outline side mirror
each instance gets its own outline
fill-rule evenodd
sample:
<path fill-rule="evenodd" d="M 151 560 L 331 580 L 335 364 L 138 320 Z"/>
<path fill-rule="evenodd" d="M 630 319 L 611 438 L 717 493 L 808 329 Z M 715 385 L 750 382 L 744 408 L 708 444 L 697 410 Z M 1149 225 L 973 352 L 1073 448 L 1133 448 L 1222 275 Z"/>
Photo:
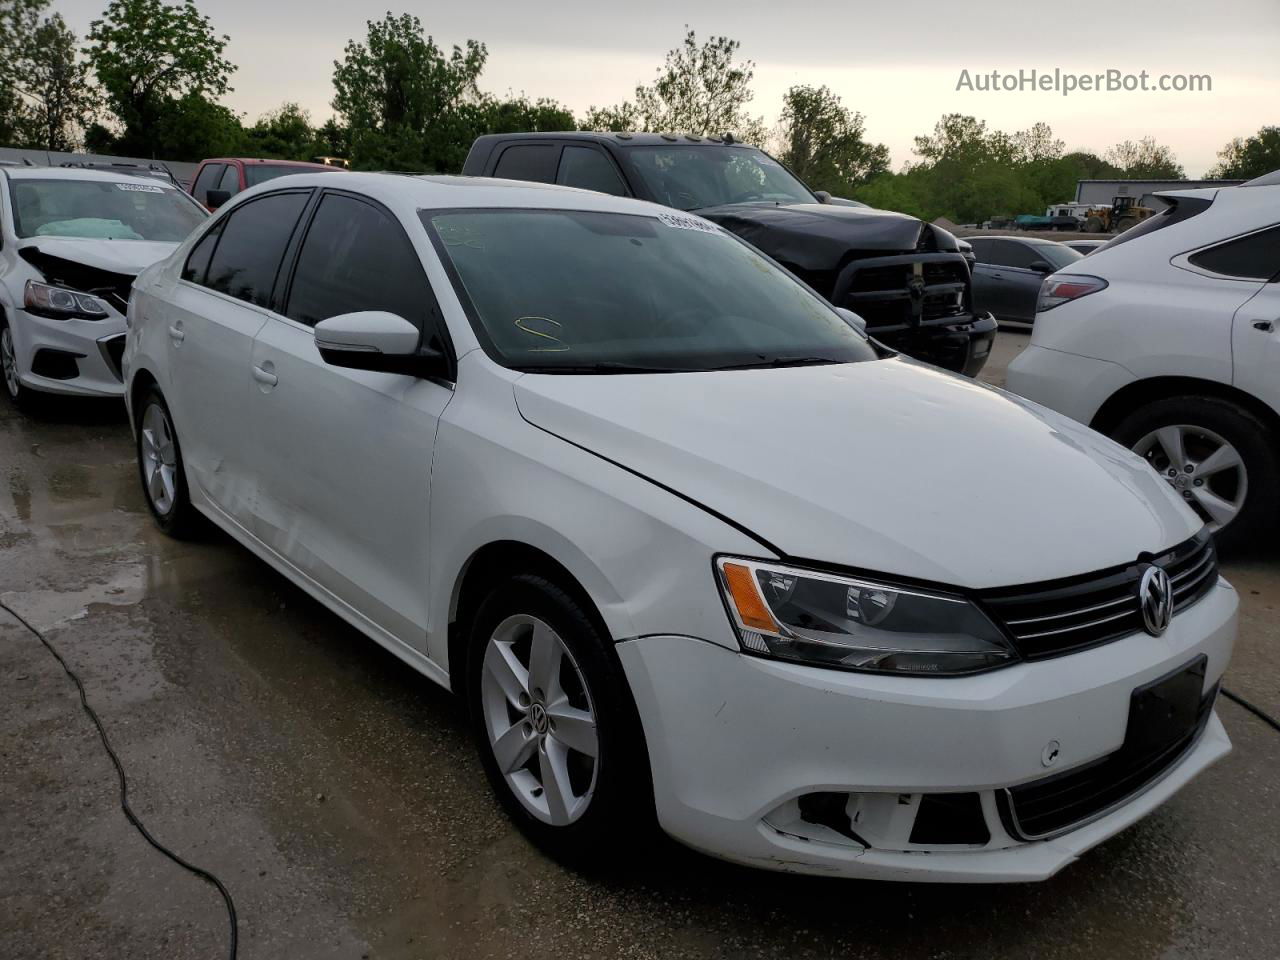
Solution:
<path fill-rule="evenodd" d="M 213 189 L 206 192 L 206 206 L 211 210 L 216 210 L 230 200 L 232 195 L 229 191 L 223 190 Z"/>
<path fill-rule="evenodd" d="M 1029 265 L 1029 269 L 1037 273 L 1044 274 L 1049 274 L 1053 272 L 1053 268 L 1047 261 L 1041 260 L 1036 260 Z"/>
<path fill-rule="evenodd" d="M 867 336 L 866 323 L 864 319 L 854 312 L 844 308 L 836 307 L 835 312 L 858 332 L 864 336 Z"/>
<path fill-rule="evenodd" d="M 815 195 L 820 203 L 826 204 L 832 199 L 832 195 L 830 192 L 823 190 L 815 191 Z"/>
<path fill-rule="evenodd" d="M 422 335 L 417 327 L 402 317 L 383 311 L 361 311 L 336 316 L 320 322 L 314 328 L 315 342 L 323 360 L 330 365 L 344 368 L 401 374 L 418 377 L 441 376 L 447 372 L 445 358 L 440 351 L 421 346 Z"/>

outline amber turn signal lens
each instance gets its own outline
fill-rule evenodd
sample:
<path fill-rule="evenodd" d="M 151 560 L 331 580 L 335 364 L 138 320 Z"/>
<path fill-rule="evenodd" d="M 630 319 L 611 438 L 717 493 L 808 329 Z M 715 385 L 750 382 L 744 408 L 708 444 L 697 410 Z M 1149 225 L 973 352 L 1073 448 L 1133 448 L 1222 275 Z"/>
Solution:
<path fill-rule="evenodd" d="M 743 626 L 764 631 L 779 632 L 779 626 L 762 599 L 750 569 L 744 565 L 733 563 L 724 563 L 722 568 L 728 592 Z"/>

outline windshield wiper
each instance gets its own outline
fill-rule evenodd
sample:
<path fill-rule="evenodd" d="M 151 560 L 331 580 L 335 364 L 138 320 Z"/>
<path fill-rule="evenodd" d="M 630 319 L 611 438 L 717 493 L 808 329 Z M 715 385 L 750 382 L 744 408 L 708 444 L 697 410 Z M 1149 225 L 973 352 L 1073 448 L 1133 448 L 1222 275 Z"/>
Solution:
<path fill-rule="evenodd" d="M 776 368 L 839 364 L 847 362 L 845 361 L 826 357 L 808 356 L 780 356 L 768 360 L 763 359 L 741 363 L 729 364 L 708 368 L 717 371 L 723 370 Z"/>
<path fill-rule="evenodd" d="M 525 373 L 574 374 L 606 374 L 691 372 L 691 368 L 679 368 L 659 366 L 651 366 L 608 361 L 586 364 L 534 366 L 515 367 L 515 369 Z"/>

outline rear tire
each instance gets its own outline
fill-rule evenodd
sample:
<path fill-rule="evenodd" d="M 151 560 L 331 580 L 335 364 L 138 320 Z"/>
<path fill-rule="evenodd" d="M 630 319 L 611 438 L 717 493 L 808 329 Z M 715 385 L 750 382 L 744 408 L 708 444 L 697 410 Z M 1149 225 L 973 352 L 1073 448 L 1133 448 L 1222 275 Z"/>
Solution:
<path fill-rule="evenodd" d="M 190 500 L 180 446 L 169 409 L 158 387 L 152 385 L 144 396 L 137 412 L 136 448 L 139 471 L 145 499 L 156 523 L 164 533 L 176 539 L 189 539 L 200 531 L 200 517 Z"/>
<path fill-rule="evenodd" d="M 1280 526 L 1280 438 L 1249 410 L 1229 400 L 1206 396 L 1189 396 L 1160 400 L 1130 414 L 1111 431 L 1112 438 L 1143 455 L 1168 482 L 1182 484 L 1175 487 L 1193 509 L 1213 527 L 1217 545 L 1225 551 L 1236 550 L 1274 535 Z M 1175 464 L 1168 450 L 1170 446 L 1184 450 L 1183 464 Z M 1226 516 L 1227 505 L 1235 508 L 1234 515 Z M 1237 460 L 1239 466 L 1222 466 Z M 1201 472 L 1206 465 L 1214 472 Z"/>
<path fill-rule="evenodd" d="M 653 792 L 648 757 L 634 702 L 609 638 L 603 635 L 581 602 L 554 582 L 537 575 L 521 573 L 500 584 L 485 598 L 472 622 L 466 668 L 467 698 L 474 734 L 486 774 L 504 810 L 531 841 L 554 858 L 586 864 L 633 854 L 654 833 Z"/>
<path fill-rule="evenodd" d="M 1084 226 L 1085 233 L 1099 233 L 1103 232 L 1104 226 L 1102 219 L 1097 216 L 1090 216 L 1087 220 Z"/>
<path fill-rule="evenodd" d="M 19 373 L 15 345 L 7 318 L 0 314 L 0 378 L 3 382 L 5 395 L 18 410 L 29 413 L 34 411 L 41 397 L 39 393 L 22 384 L 19 379 Z"/>

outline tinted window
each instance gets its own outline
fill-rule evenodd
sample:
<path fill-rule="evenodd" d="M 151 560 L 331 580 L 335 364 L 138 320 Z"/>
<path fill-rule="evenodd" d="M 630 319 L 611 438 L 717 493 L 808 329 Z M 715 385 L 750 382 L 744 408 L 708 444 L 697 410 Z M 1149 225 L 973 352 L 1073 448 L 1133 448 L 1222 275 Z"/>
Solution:
<path fill-rule="evenodd" d="M 216 189 L 223 190 L 233 195 L 239 191 L 239 177 L 238 168 L 234 165 L 228 165 L 225 169 Z"/>
<path fill-rule="evenodd" d="M 276 276 L 284 251 L 297 220 L 308 199 L 307 192 L 272 195 L 251 201 L 230 212 L 209 266 L 205 286 L 260 306 L 268 306 Z"/>
<path fill-rule="evenodd" d="M 499 178 L 551 183 L 555 178 L 558 146 L 547 144 L 519 145 L 507 147 L 502 153 L 492 176 Z"/>
<path fill-rule="evenodd" d="M 199 284 L 204 284 L 208 265 L 223 224 L 219 223 L 207 232 L 193 247 L 182 272 L 182 279 Z"/>
<path fill-rule="evenodd" d="M 1042 258 L 1039 253 L 1020 241 L 1004 240 L 995 241 L 992 262 L 1006 266 L 1022 268 L 1029 268 L 1031 263 Z"/>
<path fill-rule="evenodd" d="M 1280 274 L 1280 225 L 1219 244 L 1188 257 L 1191 263 L 1204 270 L 1230 277 L 1245 279 L 1268 280 Z"/>
<path fill-rule="evenodd" d="M 873 360 L 877 351 L 824 301 L 752 248 L 705 221 L 668 211 L 652 215 L 523 210 L 423 213 L 443 258 L 452 265 L 460 299 L 467 305 L 477 333 L 496 361 L 518 369 L 577 373 L 626 372 L 627 366 L 666 371 Z"/>
<path fill-rule="evenodd" d="M 207 194 L 210 189 L 215 189 L 219 178 L 225 166 L 221 164 L 206 164 L 200 171 L 192 190 L 193 195 L 202 203 L 207 203 Z"/>
<path fill-rule="evenodd" d="M 983 263 L 989 263 L 991 257 L 994 241 L 988 239 L 978 238 L 969 238 L 970 245 L 977 261 Z"/>
<path fill-rule="evenodd" d="M 322 199 L 302 245 L 290 289 L 287 316 L 310 326 L 328 318 L 350 312 L 379 310 L 395 314 L 426 328 L 434 300 L 420 261 L 399 223 L 370 203 L 332 193 Z"/>
<path fill-rule="evenodd" d="M 591 190 L 617 196 L 624 196 L 626 192 L 621 179 L 606 155 L 599 149 L 569 145 L 564 147 L 556 183 Z"/>

